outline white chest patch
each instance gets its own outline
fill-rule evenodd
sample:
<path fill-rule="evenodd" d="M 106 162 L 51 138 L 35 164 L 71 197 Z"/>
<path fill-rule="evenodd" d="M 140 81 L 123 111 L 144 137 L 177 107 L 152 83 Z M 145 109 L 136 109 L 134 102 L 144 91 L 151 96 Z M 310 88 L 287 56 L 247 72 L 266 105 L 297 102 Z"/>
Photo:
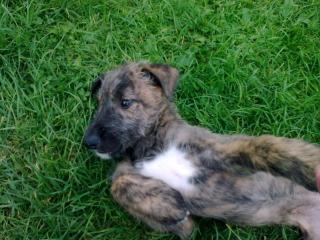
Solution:
<path fill-rule="evenodd" d="M 173 188 L 179 191 L 186 191 L 191 190 L 193 186 L 190 182 L 190 178 L 196 175 L 196 169 L 193 165 L 191 161 L 187 159 L 185 153 L 184 153 L 175 147 L 173 146 L 168 149 L 155 157 L 154 159 L 146 161 L 140 162 L 137 166 L 141 175 L 161 180 Z"/>

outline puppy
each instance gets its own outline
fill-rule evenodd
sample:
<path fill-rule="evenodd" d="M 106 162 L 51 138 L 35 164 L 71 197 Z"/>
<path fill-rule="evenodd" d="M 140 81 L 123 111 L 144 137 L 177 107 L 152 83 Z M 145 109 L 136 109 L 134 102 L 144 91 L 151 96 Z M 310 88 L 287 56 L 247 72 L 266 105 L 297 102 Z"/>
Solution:
<path fill-rule="evenodd" d="M 172 232 L 184 238 L 191 234 L 193 227 L 192 216 L 210 217 L 238 224 L 256 226 L 274 224 L 283 224 L 297 226 L 303 231 L 305 239 L 320 239 L 320 194 L 316 192 L 317 182 L 320 186 L 320 150 L 319 146 L 297 140 L 266 135 L 258 137 L 240 135 L 228 136 L 213 133 L 205 129 L 189 125 L 181 119 L 171 101 L 179 76 L 178 71 L 167 65 L 143 63 L 129 63 L 100 76 L 93 85 L 93 93 L 100 102 L 95 118 L 85 133 L 84 142 L 87 147 L 95 151 L 97 155 L 103 158 L 122 156 L 124 160 L 120 162 L 114 173 L 111 191 L 115 200 L 130 213 L 158 231 L 167 231 Z"/>

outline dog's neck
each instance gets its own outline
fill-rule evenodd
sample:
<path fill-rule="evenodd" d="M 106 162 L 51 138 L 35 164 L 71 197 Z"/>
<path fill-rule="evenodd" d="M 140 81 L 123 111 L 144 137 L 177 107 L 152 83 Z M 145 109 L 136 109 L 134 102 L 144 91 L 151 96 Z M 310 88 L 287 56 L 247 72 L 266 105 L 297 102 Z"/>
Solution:
<path fill-rule="evenodd" d="M 176 110 L 172 105 L 168 104 L 161 112 L 158 119 L 146 135 L 138 140 L 133 147 L 129 148 L 126 152 L 129 158 L 133 161 L 149 158 L 152 158 L 155 154 L 163 149 L 166 145 L 166 136 L 171 128 L 175 128 L 181 124 L 184 124 Z"/>

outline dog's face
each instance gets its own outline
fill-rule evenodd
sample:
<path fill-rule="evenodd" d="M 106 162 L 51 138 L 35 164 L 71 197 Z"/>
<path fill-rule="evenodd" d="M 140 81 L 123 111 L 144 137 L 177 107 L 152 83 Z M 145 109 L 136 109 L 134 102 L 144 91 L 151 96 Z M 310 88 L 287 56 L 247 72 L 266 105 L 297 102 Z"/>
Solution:
<path fill-rule="evenodd" d="M 133 146 L 136 142 L 147 134 L 157 121 L 161 113 L 169 104 L 169 99 L 171 98 L 178 79 L 178 71 L 175 69 L 166 65 L 142 63 L 130 63 L 122 66 L 118 69 L 105 73 L 98 78 L 93 85 L 92 90 L 93 95 L 98 99 L 99 106 L 95 118 L 85 133 L 84 143 L 89 148 L 96 151 L 97 155 L 103 158 L 110 158 L 125 152 L 129 148 Z"/>

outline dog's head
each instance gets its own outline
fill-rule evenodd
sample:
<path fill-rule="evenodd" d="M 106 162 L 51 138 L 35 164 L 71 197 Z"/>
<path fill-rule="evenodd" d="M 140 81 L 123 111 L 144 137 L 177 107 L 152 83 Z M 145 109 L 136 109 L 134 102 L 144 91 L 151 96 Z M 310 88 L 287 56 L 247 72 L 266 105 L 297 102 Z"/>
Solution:
<path fill-rule="evenodd" d="M 147 135 L 158 120 L 161 113 L 170 103 L 179 75 L 177 70 L 167 65 L 160 64 L 138 63 L 130 63 L 124 65 L 117 69 L 101 75 L 92 85 L 92 94 L 97 98 L 99 105 L 95 118 L 85 133 L 84 143 L 88 148 L 96 151 L 97 155 L 103 158 L 113 157 L 124 152 L 135 144 L 140 139 Z"/>

